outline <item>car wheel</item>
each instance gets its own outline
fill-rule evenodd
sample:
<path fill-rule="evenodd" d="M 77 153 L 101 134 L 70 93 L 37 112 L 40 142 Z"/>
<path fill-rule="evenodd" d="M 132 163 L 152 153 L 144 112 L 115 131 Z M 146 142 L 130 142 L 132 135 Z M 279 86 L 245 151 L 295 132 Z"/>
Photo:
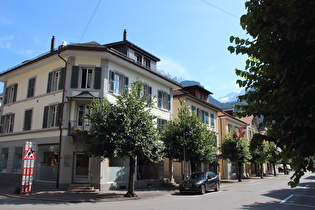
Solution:
<path fill-rule="evenodd" d="M 201 185 L 200 188 L 200 194 L 205 194 L 206 192 L 206 190 L 205 185 Z"/>
<path fill-rule="evenodd" d="M 220 185 L 217 181 L 216 186 L 214 190 L 216 191 L 219 191 L 220 189 Z"/>

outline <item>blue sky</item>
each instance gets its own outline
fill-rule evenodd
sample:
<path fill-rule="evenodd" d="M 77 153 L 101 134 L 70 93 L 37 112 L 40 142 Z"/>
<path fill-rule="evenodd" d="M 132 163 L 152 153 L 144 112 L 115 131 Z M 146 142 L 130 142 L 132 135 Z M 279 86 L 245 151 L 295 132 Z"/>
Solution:
<path fill-rule="evenodd" d="M 235 82 L 238 78 L 234 72 L 235 68 L 244 69 L 246 56 L 230 54 L 227 48 L 230 44 L 229 37 L 232 35 L 244 38 L 248 35 L 240 28 L 239 19 L 245 12 L 244 4 L 245 0 L 227 0 L 223 1 L 217 0 L 91 0 L 87 1 L 69 0 L 26 0 L 1 0 L 0 9 L 0 72 L 41 54 L 49 51 L 51 38 L 55 35 L 56 45 L 61 45 L 62 41 L 69 43 L 81 43 L 93 41 L 103 44 L 119 41 L 123 39 L 123 30 L 126 29 L 128 33 L 127 39 L 147 51 L 160 58 L 158 68 L 171 75 L 186 80 L 194 80 L 199 82 L 207 89 L 212 92 L 215 98 L 221 97 L 231 92 L 241 92 Z"/>

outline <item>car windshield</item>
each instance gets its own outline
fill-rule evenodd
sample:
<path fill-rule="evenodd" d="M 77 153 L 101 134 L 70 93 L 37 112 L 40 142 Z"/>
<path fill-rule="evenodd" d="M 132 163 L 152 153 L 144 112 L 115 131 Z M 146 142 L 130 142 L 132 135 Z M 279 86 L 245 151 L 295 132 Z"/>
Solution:
<path fill-rule="evenodd" d="M 190 178 L 191 179 L 206 179 L 206 174 L 204 173 L 193 173 Z"/>

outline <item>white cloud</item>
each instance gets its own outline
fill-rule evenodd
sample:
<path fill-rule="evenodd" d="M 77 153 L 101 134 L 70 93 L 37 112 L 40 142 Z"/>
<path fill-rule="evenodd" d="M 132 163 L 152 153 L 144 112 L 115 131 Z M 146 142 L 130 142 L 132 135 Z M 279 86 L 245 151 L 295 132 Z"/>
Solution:
<path fill-rule="evenodd" d="M 11 43 L 13 39 L 14 41 L 14 36 L 10 35 L 12 36 L 0 37 L 0 48 L 3 49 L 12 49 Z"/>
<path fill-rule="evenodd" d="M 180 64 L 171 58 L 167 57 L 159 56 L 161 59 L 162 60 L 158 63 L 157 68 L 158 70 L 162 70 L 165 74 L 168 74 L 174 77 L 183 78 L 181 79 L 187 80 L 191 79 L 191 77 L 187 70 Z"/>

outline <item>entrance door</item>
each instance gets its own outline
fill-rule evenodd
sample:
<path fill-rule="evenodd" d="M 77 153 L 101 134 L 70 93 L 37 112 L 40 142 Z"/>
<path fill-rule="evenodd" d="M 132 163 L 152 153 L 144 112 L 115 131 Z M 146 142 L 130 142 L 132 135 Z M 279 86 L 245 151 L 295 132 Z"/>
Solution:
<path fill-rule="evenodd" d="M 74 171 L 73 182 L 76 183 L 89 183 L 89 157 L 88 157 L 82 153 L 75 153 L 74 156 Z"/>

